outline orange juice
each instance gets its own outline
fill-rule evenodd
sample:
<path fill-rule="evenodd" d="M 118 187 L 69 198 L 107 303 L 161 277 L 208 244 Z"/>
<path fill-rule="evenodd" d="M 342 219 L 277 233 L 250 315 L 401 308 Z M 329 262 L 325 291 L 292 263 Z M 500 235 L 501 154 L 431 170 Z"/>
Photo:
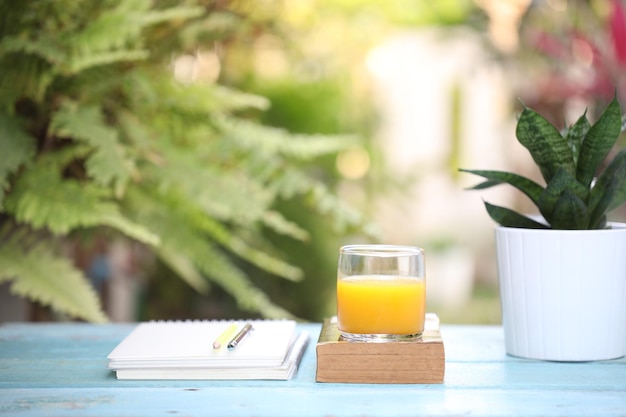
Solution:
<path fill-rule="evenodd" d="M 355 276 L 339 279 L 337 283 L 337 312 L 339 329 L 345 332 L 357 334 L 382 334 L 405 335 L 414 334 L 423 332 L 425 316 L 425 283 L 424 279 L 413 277 L 372 275 L 368 276 Z"/>

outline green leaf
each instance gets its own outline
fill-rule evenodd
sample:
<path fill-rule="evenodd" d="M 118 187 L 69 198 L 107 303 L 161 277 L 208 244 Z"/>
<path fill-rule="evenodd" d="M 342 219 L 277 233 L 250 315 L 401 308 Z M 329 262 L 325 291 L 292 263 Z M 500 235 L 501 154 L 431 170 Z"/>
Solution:
<path fill-rule="evenodd" d="M 261 313 L 264 317 L 291 317 L 291 314 L 274 303 L 253 284 L 250 279 L 231 259 L 231 255 L 218 247 L 188 216 L 189 209 L 181 206 L 185 200 L 171 200 L 168 195 L 151 195 L 141 190 L 135 188 L 128 191 L 126 198 L 126 210 L 131 213 L 136 221 L 146 225 L 163 237 L 162 245 L 157 252 L 158 256 L 166 255 L 162 260 L 171 266 L 172 259 L 184 263 L 186 268 L 193 268 L 197 271 L 191 274 L 201 274 L 218 285 L 231 295 L 239 304 L 240 308 L 248 311 Z M 173 265 L 176 271 L 181 271 L 177 265 Z M 185 274 L 183 278 L 191 276 Z"/>
<path fill-rule="evenodd" d="M 23 53 L 36 55 L 44 59 L 49 63 L 53 63 L 61 60 L 65 57 L 65 53 L 50 39 L 43 39 L 33 40 L 18 36 L 8 36 L 0 40 L 0 56 L 12 53 L 25 52 Z"/>
<path fill-rule="evenodd" d="M 498 185 L 502 185 L 503 183 L 504 182 L 493 180 L 488 180 L 477 184 L 471 187 L 467 188 L 469 190 L 478 190 L 487 189 Z"/>
<path fill-rule="evenodd" d="M 497 185 L 506 183 L 511 185 L 519 190 L 529 197 L 536 206 L 544 187 L 527 178 L 513 173 L 499 171 L 483 170 L 474 170 L 460 169 L 460 171 L 470 173 L 481 176 L 489 180 L 471 188 L 475 190 L 482 189 Z"/>
<path fill-rule="evenodd" d="M 107 318 L 101 309 L 99 300 L 90 284 L 80 271 L 74 268 L 70 260 L 55 255 L 43 245 L 39 245 L 29 250 L 10 244 L 0 245 L 0 282 L 12 280 L 11 291 L 16 294 L 35 300 L 54 309 L 85 320 L 99 323 L 106 322 Z"/>
<path fill-rule="evenodd" d="M 494 205 L 487 202 L 484 202 L 487 211 L 490 216 L 495 222 L 504 227 L 519 228 L 544 229 L 549 229 L 549 227 L 544 224 L 537 222 L 510 209 Z"/>
<path fill-rule="evenodd" d="M 164 22 L 171 21 L 180 21 L 203 15 L 204 10 L 203 7 L 183 6 L 178 6 L 160 10 L 151 10 L 147 13 L 141 15 L 141 22 L 145 25 L 153 25 Z"/>
<path fill-rule="evenodd" d="M 193 262 L 185 253 L 180 251 L 176 248 L 173 248 L 165 245 L 161 245 L 156 252 L 161 261 L 175 272 L 179 277 L 200 294 L 206 294 L 209 290 L 209 283 L 201 274 Z"/>
<path fill-rule="evenodd" d="M 567 141 L 552 124 L 545 119 L 545 118 L 529 108 L 525 107 L 517 123 L 516 134 L 518 140 L 523 146 L 527 148 L 538 167 L 546 183 L 548 184 L 559 168 L 563 168 L 574 177 L 576 173 L 572 151 Z"/>
<path fill-rule="evenodd" d="M 9 180 L 9 175 L 17 172 L 20 166 L 29 162 L 33 159 L 36 151 L 36 140 L 24 131 L 16 119 L 10 116 L 5 112 L 0 109 L 0 210 L 2 213 L 5 194 L 9 189 L 10 185 Z"/>
<path fill-rule="evenodd" d="M 130 221 L 121 214 L 118 205 L 111 199 L 109 190 L 98 187 L 91 183 L 81 183 L 75 180 L 61 178 L 58 168 L 50 160 L 55 156 L 49 153 L 48 158 L 41 158 L 37 164 L 26 170 L 15 181 L 13 190 L 6 200 L 6 210 L 19 221 L 29 224 L 35 229 L 46 228 L 56 234 L 64 235 L 77 228 L 100 226 L 107 226 L 112 227 L 133 238 L 150 245 L 157 245 L 159 241 L 158 237 L 143 227 Z"/>
<path fill-rule="evenodd" d="M 250 109 L 267 110 L 271 104 L 267 98 L 257 95 L 243 92 L 219 85 L 214 85 L 212 86 L 208 86 L 215 101 L 220 102 L 220 111 L 230 111 L 246 109 Z"/>
<path fill-rule="evenodd" d="M 293 135 L 283 129 L 256 127 L 253 122 L 238 123 L 235 115 L 245 119 L 258 119 L 260 110 L 269 109 L 269 99 L 212 83 L 180 83 L 173 80 L 171 64 L 182 53 L 198 53 L 198 58 L 222 40 L 236 39 L 252 26 L 265 32 L 269 21 L 251 10 L 228 3 L 218 11 L 204 3 L 196 7 L 168 7 L 174 3 L 149 0 L 117 0 L 98 2 L 61 0 L 16 2 L 2 6 L 0 36 L 0 108 L 19 110 L 28 131 L 37 135 L 37 159 L 23 163 L 8 176 L 11 186 L 0 222 L 21 223 L 33 229 L 32 237 L 55 243 L 57 234 L 102 233 L 106 242 L 110 236 L 108 227 L 113 227 L 145 243 L 171 270 L 199 291 L 206 291 L 212 282 L 220 285 L 249 310 L 269 316 L 287 313 L 263 293 L 249 273 L 259 269 L 294 280 L 302 274 L 265 238 L 267 227 L 293 238 L 308 239 L 308 232 L 273 210 L 290 191 L 293 198 L 316 209 L 319 220 L 362 225 L 362 218 L 327 187 L 329 168 L 315 160 L 355 144 L 355 136 Z M 151 197 L 134 205 L 130 196 L 144 192 Z M 221 132 L 219 122 L 222 117 L 234 122 Z"/>
<path fill-rule="evenodd" d="M 298 268 L 253 247 L 244 240 L 238 237 L 220 223 L 212 219 L 205 215 L 198 216 L 194 216 L 190 214 L 190 218 L 199 229 L 205 231 L 211 238 L 234 254 L 254 265 L 277 276 L 283 277 L 292 281 L 301 281 L 303 277 L 302 271 Z"/>
<path fill-rule="evenodd" d="M 136 40 L 139 36 L 143 27 L 142 16 L 149 12 L 150 6 L 149 2 L 142 0 L 128 0 L 117 3 L 114 7 L 104 8 L 96 15 L 91 19 L 90 24 L 80 31 L 73 32 L 68 42 L 73 51 L 86 55 L 98 51 L 105 51 L 113 49 L 120 49 L 132 41 Z"/>
<path fill-rule="evenodd" d="M 578 119 L 576 123 L 568 128 L 565 133 L 565 137 L 572 151 L 573 158 L 574 164 L 578 165 L 578 160 L 582 144 L 586 135 L 590 128 L 590 124 L 586 116 L 586 110 L 585 113 Z"/>
<path fill-rule="evenodd" d="M 67 55 L 50 37 L 41 37 L 37 39 L 28 38 L 22 33 L 4 37 L 0 35 L 0 66 L 2 70 L 0 77 L 0 103 L 6 104 L 7 108 L 12 108 L 13 103 L 20 98 L 30 98 L 36 101 L 41 101 L 47 88 L 58 74 L 54 65 L 65 62 Z M 5 22 L 8 17 L 4 16 Z"/>
<path fill-rule="evenodd" d="M 163 165 L 152 165 L 145 168 L 144 172 L 158 187 L 161 193 L 169 193 L 182 199 L 187 199 L 203 209 L 205 213 L 219 220 L 249 225 L 259 220 L 274 198 L 273 192 L 254 178 L 248 177 L 241 168 L 236 172 L 225 170 L 216 164 L 210 165 L 199 159 L 198 153 L 193 149 L 185 149 L 163 148 L 167 159 Z"/>
<path fill-rule="evenodd" d="M 302 160 L 309 160 L 350 148 L 357 143 L 357 137 L 353 135 L 315 135 L 293 134 L 282 129 L 260 125 L 249 121 L 238 119 L 222 117 L 214 119 L 228 140 L 234 140 L 244 149 L 254 150 L 256 152 L 262 152 L 268 155 L 281 155 Z"/>
<path fill-rule="evenodd" d="M 590 225 L 595 228 L 602 228 L 602 218 L 609 212 L 622 205 L 626 200 L 626 147 L 618 153 L 600 175 L 592 189 L 589 203 L 590 219 Z"/>
<path fill-rule="evenodd" d="M 543 216 L 554 228 L 554 221 L 561 225 L 568 219 L 558 219 L 558 206 L 565 192 L 574 194 L 583 205 L 589 198 L 589 189 L 577 182 L 575 178 L 568 174 L 565 170 L 560 168 L 544 190 L 542 192 L 538 200 L 537 204 Z M 581 219 L 571 219 L 572 225 L 577 225 Z M 572 228 L 575 229 L 579 227 L 565 227 L 561 226 L 556 228 L 560 229 L 564 228 L 568 229 Z M 586 215 L 584 220 L 587 220 Z"/>
<path fill-rule="evenodd" d="M 58 136 L 68 138 L 94 146 L 94 151 L 86 163 L 88 175 L 95 179 L 98 184 L 105 185 L 116 183 L 120 188 L 128 179 L 131 171 L 130 162 L 125 157 L 122 145 L 119 143 L 117 131 L 105 124 L 99 108 L 95 106 L 81 106 L 71 102 L 65 102 L 53 116 L 50 125 L 50 132 Z"/>
<path fill-rule="evenodd" d="M 555 205 L 552 217 L 549 221 L 550 224 L 553 229 L 566 230 L 583 230 L 588 228 L 588 218 L 589 214 L 585 203 L 576 195 L 567 188 L 559 197 Z"/>
<path fill-rule="evenodd" d="M 141 49 L 124 49 L 127 45 L 135 43 L 141 36 L 141 32 L 145 27 L 166 21 L 176 19 L 182 20 L 197 16 L 202 13 L 202 9 L 198 7 L 177 7 L 161 10 L 150 10 L 151 3 L 144 0 L 128 0 L 117 3 L 116 7 L 105 9 L 82 30 L 74 32 L 68 38 L 68 43 L 73 56 L 65 68 L 66 75 L 75 74 L 93 66 L 110 64 L 115 62 L 141 60 L 148 57 L 148 51 Z"/>
<path fill-rule="evenodd" d="M 375 226 L 367 223 L 362 215 L 339 198 L 324 183 L 315 180 L 301 171 L 290 167 L 282 169 L 267 187 L 272 190 L 280 197 L 284 199 L 292 199 L 298 197 L 303 197 L 306 204 L 320 214 L 326 215 L 335 220 L 333 226 L 336 231 L 343 232 L 351 228 L 363 226 L 365 232 L 372 236 L 376 235 Z"/>
<path fill-rule="evenodd" d="M 304 229 L 295 223 L 290 221 L 283 216 L 280 212 L 269 210 L 264 213 L 262 220 L 263 224 L 275 232 L 279 234 L 291 237 L 297 240 L 304 241 L 308 240 L 310 238 L 310 234 Z"/>
<path fill-rule="evenodd" d="M 621 116 L 619 104 L 615 97 L 606 109 L 596 123 L 591 126 L 582 144 L 577 167 L 576 177 L 580 183 L 587 187 L 589 187 L 600 165 L 606 157 L 616 142 L 621 131 Z"/>
<path fill-rule="evenodd" d="M 84 55 L 74 56 L 64 66 L 60 68 L 61 72 L 66 76 L 74 75 L 87 69 L 97 66 L 107 65 L 119 62 L 125 62 L 141 60 L 147 59 L 150 53 L 146 50 L 123 50 L 121 51 L 108 51 L 88 54 Z"/>
<path fill-rule="evenodd" d="M 252 284 L 247 276 L 240 269 L 235 266 L 231 260 L 215 247 L 207 243 L 202 258 L 196 260 L 201 271 L 208 276 L 221 287 L 226 291 L 231 294 L 238 304 L 239 308 L 245 311 L 258 312 L 269 318 L 294 318 L 292 314 L 270 300 L 268 296 Z"/>
<path fill-rule="evenodd" d="M 123 89 L 133 106 L 143 111 L 151 110 L 146 116 L 151 118 L 150 123 L 151 128 L 156 128 L 159 132 L 171 130 L 169 123 L 177 123 L 182 120 L 184 124 L 183 129 L 188 135 L 190 127 L 200 125 L 207 127 L 210 115 L 223 115 L 238 111 L 251 109 L 266 110 L 270 105 L 269 100 L 264 97 L 213 84 L 204 83 L 184 84 L 173 81 L 170 73 L 146 73 L 139 69 L 124 78 Z"/>

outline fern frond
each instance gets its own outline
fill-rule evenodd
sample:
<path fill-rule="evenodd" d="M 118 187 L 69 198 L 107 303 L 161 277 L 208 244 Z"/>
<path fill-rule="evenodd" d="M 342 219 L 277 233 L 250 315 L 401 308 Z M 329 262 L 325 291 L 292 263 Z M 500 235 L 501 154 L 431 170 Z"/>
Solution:
<path fill-rule="evenodd" d="M 192 200 L 184 196 L 169 191 L 153 197 L 150 201 L 143 201 L 144 205 L 154 205 L 152 212 L 161 217 L 177 215 L 181 222 L 186 222 L 189 227 L 205 239 L 215 242 L 228 251 L 253 265 L 274 275 L 294 281 L 302 280 L 302 271 L 298 268 L 248 244 L 241 236 L 242 234 L 234 233 L 220 222 L 210 217 L 199 207 L 194 205 Z M 170 240 L 172 231 L 167 231 L 167 235 L 161 234 L 163 241 Z M 143 216 L 140 214 L 139 221 L 143 221 Z M 197 283 L 193 283 L 194 287 L 197 287 Z M 149 224 L 154 223 L 150 220 Z"/>
<path fill-rule="evenodd" d="M 300 170 L 288 167 L 284 167 L 267 187 L 271 189 L 280 197 L 286 199 L 291 199 L 297 196 L 304 197 L 304 201 L 317 212 L 328 216 L 334 219 L 334 228 L 338 231 L 344 231 L 351 228 L 364 227 L 368 234 L 375 233 L 373 225 L 366 224 L 366 220 L 361 213 L 348 205 L 335 194 L 323 183 L 312 178 Z"/>
<path fill-rule="evenodd" d="M 269 210 L 265 212 L 261 220 L 264 225 L 275 232 L 282 235 L 291 237 L 297 240 L 305 241 L 310 238 L 310 234 L 298 225 L 288 220 L 278 211 Z"/>
<path fill-rule="evenodd" d="M 241 310 L 252 312 L 257 312 L 268 318 L 295 318 L 292 314 L 283 308 L 272 302 L 270 298 L 260 289 L 254 286 L 243 272 L 235 266 L 231 260 L 213 246 L 208 245 L 201 259 L 197 260 L 200 270 L 221 287 L 233 296 L 237 302 L 238 306 Z"/>
<path fill-rule="evenodd" d="M 367 225 L 363 216 L 360 212 L 348 205 L 329 189 L 328 186 L 321 182 L 312 180 L 312 187 L 308 197 L 311 207 L 321 214 L 325 214 L 331 218 L 334 225 L 335 230 L 342 232 L 364 226 L 364 231 L 368 232 L 373 232 L 376 228 L 372 225 Z"/>
<path fill-rule="evenodd" d="M 113 8 L 105 9 L 82 30 L 73 36 L 71 44 L 73 48 L 83 54 L 87 54 L 97 51 L 120 49 L 132 42 L 136 42 L 145 27 L 166 21 L 177 19 L 182 20 L 198 16 L 203 10 L 198 7 L 176 7 L 160 10 L 151 10 L 152 2 L 144 0 L 125 0 L 120 2 Z"/>
<path fill-rule="evenodd" d="M 129 42 L 137 39 L 140 33 L 143 28 L 138 17 L 141 12 L 146 12 L 150 7 L 149 2 L 142 0 L 130 0 L 119 2 L 115 8 L 104 9 L 93 18 L 89 25 L 80 31 L 76 31 L 71 34 L 69 45 L 75 53 L 82 55 L 87 55 L 99 51 L 104 51 L 114 49 L 121 49 L 126 46 Z"/>
<path fill-rule="evenodd" d="M 207 85 L 206 87 L 210 89 L 214 98 L 220 103 L 220 111 L 227 112 L 231 112 L 239 110 L 250 109 L 267 110 L 270 106 L 270 101 L 265 97 L 254 94 L 244 92 L 223 86 L 217 85 Z"/>
<path fill-rule="evenodd" d="M 266 317 L 291 317 L 291 314 L 275 304 L 252 283 L 244 272 L 234 265 L 227 255 L 212 243 L 203 232 L 194 223 L 189 221 L 187 208 L 172 204 L 168 197 L 150 195 L 133 187 L 125 196 L 125 207 L 130 216 L 137 222 L 145 225 L 163 237 L 162 244 L 156 251 L 162 260 L 176 270 L 180 270 L 176 265 L 169 264 L 173 258 L 182 263 L 189 269 L 193 264 L 198 272 L 218 285 L 235 298 L 243 310 L 260 313 Z"/>
<path fill-rule="evenodd" d="M 234 254 L 256 266 L 266 271 L 281 277 L 294 281 L 301 281 L 303 272 L 299 269 L 283 261 L 264 252 L 251 247 L 249 244 L 226 228 L 220 223 L 205 215 L 196 212 L 196 215 L 190 212 L 189 217 L 193 224 L 206 233 L 216 242 Z"/>
<path fill-rule="evenodd" d="M 230 88 L 207 83 L 185 84 L 173 82 L 168 74 L 150 74 L 150 78 L 160 77 L 160 82 L 151 82 L 149 87 L 145 84 L 137 84 L 143 82 L 143 77 L 136 76 L 128 79 L 129 84 L 126 86 L 130 91 L 141 94 L 130 98 L 134 99 L 145 100 L 146 96 L 160 99 L 152 101 L 153 109 L 169 117 L 194 118 L 203 124 L 207 124 L 209 115 L 214 114 L 249 109 L 256 109 L 263 110 L 268 108 L 271 103 L 264 97 L 238 91 Z M 167 100 L 159 100 L 163 97 L 167 97 Z M 145 101 L 140 102 L 145 105 Z"/>
<path fill-rule="evenodd" d="M 206 214 L 219 220 L 234 222 L 240 224 L 250 224 L 259 220 L 272 201 L 273 196 L 270 190 L 263 188 L 262 184 L 247 176 L 243 172 L 227 171 L 217 166 L 211 166 L 208 161 L 199 160 L 198 156 L 193 149 L 184 150 L 168 149 L 166 153 L 167 160 L 163 165 L 146 168 L 144 172 L 149 173 L 149 177 L 157 183 L 161 191 L 185 196 L 204 210 Z"/>
<path fill-rule="evenodd" d="M 156 180 L 163 195 L 167 195 L 170 204 L 174 204 L 180 210 L 187 210 L 185 216 L 197 229 L 205 232 L 208 237 L 248 262 L 278 276 L 293 280 L 301 279 L 301 270 L 253 248 L 225 226 L 223 222 L 242 224 L 248 227 L 256 222 L 262 221 L 282 232 L 300 239 L 307 239 L 308 233 L 294 224 L 289 222 L 278 214 L 268 215 L 268 206 L 275 196 L 253 177 L 245 175 L 246 159 L 241 160 L 236 172 L 219 170 L 217 163 L 215 168 L 208 166 L 204 159 L 200 158 L 194 147 L 186 149 L 161 148 L 166 162 L 149 169 L 152 173 L 151 178 Z M 138 134 L 143 138 L 145 132 L 141 128 Z M 131 129 L 136 132 L 137 125 Z"/>
<path fill-rule="evenodd" d="M 118 111 L 118 125 L 121 134 L 132 146 L 136 151 L 140 152 L 148 150 L 151 148 L 151 136 L 147 127 L 133 114 L 124 110 Z"/>
<path fill-rule="evenodd" d="M 225 117 L 216 117 L 215 122 L 228 140 L 236 141 L 243 148 L 270 155 L 281 155 L 303 161 L 309 160 L 350 148 L 357 143 L 357 136 L 351 135 L 315 135 L 293 134 L 282 129 L 265 126 L 245 120 Z"/>
<path fill-rule="evenodd" d="M 203 11 L 202 7 L 192 7 L 178 6 L 160 10 L 151 10 L 140 17 L 140 20 L 144 26 L 153 25 L 159 23 L 170 21 L 185 20 L 202 15 Z"/>
<path fill-rule="evenodd" d="M 124 62 L 142 60 L 146 59 L 149 55 L 148 50 L 122 50 L 118 51 L 108 51 L 96 53 L 74 56 L 63 66 L 60 69 L 63 75 L 72 75 L 96 66 L 107 65 L 119 62 Z"/>
<path fill-rule="evenodd" d="M 11 291 L 16 294 L 35 300 L 54 309 L 91 322 L 106 322 L 107 318 L 102 310 L 97 296 L 88 281 L 79 270 L 75 269 L 69 260 L 56 255 L 46 247 L 41 245 L 26 251 L 17 244 L 5 244 L 0 247 L 0 282 L 12 280 Z"/>
<path fill-rule="evenodd" d="M 117 205 L 111 199 L 109 190 L 98 187 L 91 183 L 81 183 L 75 180 L 67 179 L 62 179 L 54 164 L 43 158 L 39 162 L 23 172 L 15 182 L 13 190 L 7 197 L 5 203 L 6 211 L 14 216 L 18 221 L 26 223 L 37 229 L 46 228 L 56 234 L 66 234 L 74 229 L 83 227 L 104 226 L 112 227 L 133 238 L 150 245 L 155 245 L 159 243 L 158 237 L 148 230 L 130 221 L 121 214 Z"/>
<path fill-rule="evenodd" d="M 47 89 L 54 79 L 56 75 L 51 65 L 39 56 L 10 53 L 0 57 L 0 87 L 0 106 L 8 108 L 16 101 L 23 98 L 28 98 L 37 102 L 41 102 Z"/>
<path fill-rule="evenodd" d="M 116 7 L 104 10 L 86 27 L 72 38 L 72 44 L 74 48 L 84 53 L 122 48 L 132 42 L 136 42 L 140 35 L 142 30 L 148 26 L 176 19 L 183 20 L 198 16 L 203 10 L 199 7 L 176 7 L 160 10 L 151 10 L 152 2 L 144 0 L 126 0 L 118 2 Z M 111 28 L 116 28 L 112 32 Z"/>
<path fill-rule="evenodd" d="M 63 61 L 66 57 L 65 52 L 49 39 L 46 38 L 34 40 L 18 36 L 8 36 L 0 40 L 0 57 L 12 53 L 20 53 L 39 56 L 49 63 L 52 64 Z"/>
<path fill-rule="evenodd" d="M 96 182 L 102 185 L 107 185 L 115 182 L 119 185 L 127 181 L 130 175 L 130 161 L 126 160 L 121 144 L 119 143 L 117 131 L 105 124 L 99 109 L 94 106 L 79 106 L 72 102 L 66 102 L 53 114 L 49 130 L 51 134 L 84 142 L 94 147 L 95 151 L 86 162 L 87 172 L 90 177 L 94 178 Z"/>
<path fill-rule="evenodd" d="M 0 108 L 17 109 L 28 125 L 24 131 L 37 133 L 37 140 L 15 135 L 17 125 L 4 124 L 0 115 L 0 135 L 7 129 L 12 136 L 8 155 L 0 141 L 0 223 L 21 224 L 31 233 L 21 247 L 31 247 L 25 254 L 40 253 L 57 276 L 77 274 L 53 260 L 52 246 L 43 249 L 36 239 L 69 234 L 84 228 L 99 235 L 101 227 L 112 228 L 146 244 L 174 273 L 200 292 L 207 292 L 213 283 L 223 288 L 246 310 L 268 317 L 290 317 L 289 313 L 265 295 L 246 271 L 249 267 L 295 281 L 302 273 L 263 238 L 266 228 L 296 239 L 309 239 L 307 231 L 275 210 L 281 199 L 294 196 L 314 208 L 315 213 L 335 218 L 342 228 L 362 222 L 330 189 L 307 173 L 307 163 L 355 145 L 355 136 L 296 135 L 236 118 L 270 108 L 267 98 L 214 84 L 184 84 L 175 82 L 168 66 L 181 48 L 191 50 L 205 40 L 215 41 L 239 33 L 241 24 L 259 24 L 258 17 L 249 16 L 230 4 L 217 8 L 193 1 L 169 8 L 174 3 L 149 0 L 48 1 L 0 3 L 0 20 L 11 21 L 0 28 Z M 21 290 L 26 296 L 43 297 L 29 287 Z M 2 274 L 0 280 L 23 280 L 13 270 L 10 278 Z M 19 275 L 29 274 L 25 260 Z"/>
<path fill-rule="evenodd" d="M 0 208 L 1 213 L 3 210 L 5 193 L 9 190 L 9 175 L 17 172 L 19 167 L 31 161 L 35 155 L 36 147 L 36 140 L 24 131 L 16 120 L 0 109 Z"/>
<path fill-rule="evenodd" d="M 168 266 L 173 271 L 192 288 L 201 294 L 205 294 L 210 290 L 209 282 L 203 277 L 194 264 L 186 255 L 175 248 L 172 248 L 166 245 L 161 245 L 157 251 L 158 256 L 164 264 Z"/>

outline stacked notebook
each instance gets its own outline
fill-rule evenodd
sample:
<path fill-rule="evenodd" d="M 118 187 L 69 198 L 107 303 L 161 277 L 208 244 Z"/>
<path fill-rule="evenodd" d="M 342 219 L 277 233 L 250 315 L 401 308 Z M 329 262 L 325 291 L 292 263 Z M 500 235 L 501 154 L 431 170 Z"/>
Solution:
<path fill-rule="evenodd" d="M 241 321 L 159 321 L 140 323 L 108 356 L 109 362 L 108 367 L 115 370 L 118 379 L 257 379 L 288 380 L 295 375 L 309 340 L 308 332 L 297 332 L 295 320 L 254 320 L 249 322 Z M 228 344 L 236 338 L 246 324 L 251 324 L 251 330 L 242 336 L 236 346 L 229 348 Z M 228 340 L 222 340 L 224 335 L 229 335 Z"/>

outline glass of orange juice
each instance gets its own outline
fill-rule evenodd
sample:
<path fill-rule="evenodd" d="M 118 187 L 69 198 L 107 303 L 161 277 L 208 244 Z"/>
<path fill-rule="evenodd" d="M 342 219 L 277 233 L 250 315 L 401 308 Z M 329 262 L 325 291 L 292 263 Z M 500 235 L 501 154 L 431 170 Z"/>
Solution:
<path fill-rule="evenodd" d="M 344 340 L 355 341 L 389 341 L 412 340 L 420 337 L 424 329 L 425 315 L 425 270 L 423 249 L 411 246 L 379 245 L 348 245 L 340 248 L 338 266 L 337 289 L 337 314 L 338 328 Z"/>

